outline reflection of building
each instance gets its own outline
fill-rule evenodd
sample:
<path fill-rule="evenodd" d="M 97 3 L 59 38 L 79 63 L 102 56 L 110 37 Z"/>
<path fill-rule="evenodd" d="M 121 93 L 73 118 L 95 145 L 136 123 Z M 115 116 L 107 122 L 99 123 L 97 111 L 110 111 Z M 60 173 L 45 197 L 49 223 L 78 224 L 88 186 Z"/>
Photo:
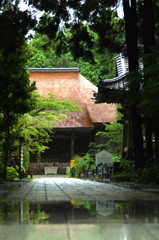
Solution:
<path fill-rule="evenodd" d="M 105 139 L 94 136 L 99 131 L 104 130 L 103 123 L 108 123 L 116 121 L 115 117 L 115 113 L 116 109 L 114 104 L 99 104 L 95 105 L 93 99 L 91 99 L 92 89 L 98 90 L 95 86 L 81 75 L 78 68 L 46 69 L 33 69 L 29 69 L 30 75 L 30 81 L 36 81 L 37 91 L 44 96 L 48 96 L 47 93 L 51 93 L 56 96 L 56 99 L 59 100 L 68 99 L 73 102 L 78 102 L 81 107 L 81 112 L 71 112 L 68 114 L 69 118 L 68 120 L 65 119 L 60 121 L 54 128 L 54 133 L 52 137 L 53 141 L 48 144 L 49 148 L 42 156 L 41 162 L 55 163 L 68 163 L 74 155 L 78 155 L 83 156 L 88 150 L 88 146 L 90 142 L 96 142 L 97 144 L 104 143 Z M 31 162 L 36 162 L 36 157 L 35 155 L 31 157 Z"/>
<path fill-rule="evenodd" d="M 107 216 L 112 214 L 114 209 L 114 201 L 98 200 L 100 201 L 96 201 L 96 212 L 98 215 L 106 217 Z"/>

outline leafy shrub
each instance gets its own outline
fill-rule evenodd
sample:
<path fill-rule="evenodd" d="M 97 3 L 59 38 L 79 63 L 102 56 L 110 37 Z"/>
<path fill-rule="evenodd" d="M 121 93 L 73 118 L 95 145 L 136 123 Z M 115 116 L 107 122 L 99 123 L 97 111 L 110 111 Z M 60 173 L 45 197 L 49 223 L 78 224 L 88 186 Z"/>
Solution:
<path fill-rule="evenodd" d="M 125 181 L 125 179 L 128 181 L 130 181 L 138 183 L 148 183 L 159 184 L 159 163 L 157 163 L 151 160 L 146 162 L 145 167 L 141 169 L 138 169 L 135 173 L 133 170 L 133 163 L 129 160 L 122 160 L 121 164 L 120 165 L 120 169 L 121 167 L 122 171 L 121 175 L 119 175 L 113 176 L 114 180 L 118 180 Z"/>
<path fill-rule="evenodd" d="M 98 153 L 100 150 L 97 144 L 93 142 L 91 142 L 90 144 L 89 142 L 88 149 L 89 147 L 88 154 L 90 154 L 90 157 L 95 160 L 95 156 L 97 152 Z"/>
<path fill-rule="evenodd" d="M 122 169 L 122 174 L 124 174 L 122 175 L 127 174 L 131 172 L 131 161 L 129 160 L 122 160 L 120 164 L 120 168 Z"/>
<path fill-rule="evenodd" d="M 128 175 L 121 174 L 116 175 L 110 176 L 110 180 L 121 181 L 130 181 L 130 175 L 126 174 Z"/>
<path fill-rule="evenodd" d="M 111 179 L 113 179 L 119 181 L 132 181 L 132 182 L 136 181 L 137 177 L 138 179 L 138 174 L 134 172 L 133 165 L 134 165 L 132 161 L 130 160 L 122 160 L 119 166 L 122 169 L 122 173 L 121 174 L 112 176 Z"/>
<path fill-rule="evenodd" d="M 13 180 L 20 175 L 18 173 L 17 170 L 13 167 L 7 167 L 7 179 Z"/>
<path fill-rule="evenodd" d="M 121 155 L 115 154 L 114 153 L 112 158 L 113 162 L 120 162 L 121 160 Z"/>
<path fill-rule="evenodd" d="M 139 176 L 136 181 L 136 182 L 141 183 L 150 183 L 159 184 L 159 163 L 156 163 L 152 161 L 148 161 L 143 169 L 139 169 L 137 172 L 138 176 Z"/>
<path fill-rule="evenodd" d="M 67 170 L 67 174 L 68 178 L 71 178 L 72 176 L 71 169 L 69 167 Z"/>
<path fill-rule="evenodd" d="M 91 164 L 93 169 L 95 167 L 93 166 L 95 162 L 94 161 L 94 160 L 91 156 L 90 154 L 87 154 L 83 157 L 81 157 L 77 155 L 72 158 L 76 161 L 75 162 L 76 171 L 86 171 L 88 169 L 88 165 Z"/>

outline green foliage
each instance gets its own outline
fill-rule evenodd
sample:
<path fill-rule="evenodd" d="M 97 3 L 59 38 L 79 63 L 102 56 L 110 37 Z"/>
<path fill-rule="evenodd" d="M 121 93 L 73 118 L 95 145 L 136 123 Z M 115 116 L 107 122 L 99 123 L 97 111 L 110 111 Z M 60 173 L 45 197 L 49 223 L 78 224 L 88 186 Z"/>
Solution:
<path fill-rule="evenodd" d="M 86 171 L 88 170 L 88 166 L 90 167 L 90 171 L 93 172 L 97 171 L 96 170 L 95 159 L 96 152 L 97 154 L 100 150 L 99 145 L 95 144 L 97 143 L 91 142 L 89 145 L 89 149 L 86 155 L 82 157 L 81 157 L 77 155 L 72 158 L 75 160 L 76 172 L 81 171 Z M 120 162 L 121 160 L 121 156 L 117 154 L 116 153 L 113 157 L 113 162 Z"/>
<path fill-rule="evenodd" d="M 49 113 L 49 110 L 51 110 L 51 114 L 53 112 L 52 116 L 55 112 L 56 110 L 56 113 L 61 113 L 63 110 L 64 112 L 71 111 L 80 111 L 81 109 L 77 102 L 72 103 L 70 100 L 66 99 L 58 101 L 57 101 L 55 96 L 53 94 L 49 93 L 48 92 L 48 97 L 43 97 L 45 96 L 38 94 L 37 92 L 35 93 L 36 95 L 37 100 L 36 105 L 36 109 L 38 109 L 41 111 L 37 112 L 43 114 L 47 113 L 46 117 Z M 44 111 L 46 110 L 47 112 Z M 63 116 L 64 118 L 64 115 Z"/>
<path fill-rule="evenodd" d="M 89 149 L 86 155 L 82 157 L 81 157 L 77 155 L 72 158 L 75 160 L 75 167 L 77 172 L 80 171 L 86 171 L 88 170 L 88 166 L 90 167 L 90 171 L 95 171 L 96 168 L 95 163 L 95 154 L 100 151 L 100 150 L 97 145 L 96 143 L 92 142 L 88 145 Z"/>
<path fill-rule="evenodd" d="M 121 160 L 121 155 L 115 154 L 114 153 L 112 158 L 113 162 L 120 162 Z"/>
<path fill-rule="evenodd" d="M 46 223 L 47 225 L 48 221 L 45 220 L 49 218 L 49 214 L 45 213 L 46 212 L 41 209 L 41 205 L 39 204 L 38 203 L 35 210 L 31 210 L 29 213 L 29 218 L 27 222 L 30 224 L 35 224 Z"/>
<path fill-rule="evenodd" d="M 50 134 L 53 133 L 53 128 L 57 122 L 58 122 L 62 119 L 67 119 L 67 112 L 72 111 L 80 111 L 80 107 L 77 103 L 73 103 L 66 99 L 67 100 L 56 101 L 56 97 L 49 93 L 47 98 L 41 95 L 34 91 L 33 96 L 36 100 L 35 109 L 28 113 L 21 116 L 18 120 L 18 122 L 12 132 L 18 140 L 20 136 L 24 138 L 24 152 L 25 156 L 24 161 L 26 165 L 25 168 L 28 169 L 29 162 L 28 157 L 29 157 L 27 152 L 36 153 L 38 162 L 40 162 L 40 158 L 41 154 L 48 148 L 47 143 L 51 141 Z"/>
<path fill-rule="evenodd" d="M 90 154 L 90 157 L 95 160 L 95 156 L 97 152 L 98 153 L 100 150 L 97 144 L 93 142 L 91 142 L 90 144 L 89 142 L 88 149 L 89 147 L 88 154 Z"/>
<path fill-rule="evenodd" d="M 80 208 L 81 206 L 85 206 L 83 207 L 90 210 L 94 208 L 95 212 L 96 210 L 95 206 L 96 208 L 95 203 L 96 202 L 88 201 L 75 201 L 74 200 L 73 205 L 75 208 Z"/>
<path fill-rule="evenodd" d="M 24 115 L 20 117 L 18 122 L 12 132 L 12 134 L 14 134 L 16 138 L 14 143 L 16 144 L 17 148 L 17 155 L 18 153 L 19 146 L 18 141 L 20 137 L 23 137 L 24 139 L 24 166 L 26 170 L 27 171 L 29 163 L 29 152 L 35 153 L 39 152 L 38 153 L 44 152 L 44 151 L 47 147 L 44 145 L 49 142 L 49 133 L 53 132 L 51 126 L 46 126 L 50 124 L 46 122 L 46 120 L 35 117 L 35 118 L 31 116 L 28 114 L 24 114 Z"/>
<path fill-rule="evenodd" d="M 135 172 L 132 170 L 134 170 L 132 166 L 133 163 L 129 160 L 122 160 L 120 166 L 121 170 L 122 168 L 122 173 L 118 175 L 114 175 L 110 178 L 116 181 L 129 181 L 137 183 L 148 184 L 150 183 L 155 184 L 159 184 L 159 164 L 151 160 L 147 162 L 146 163 L 144 168 L 143 169 L 139 169 Z"/>
<path fill-rule="evenodd" d="M 116 181 L 120 181 L 123 182 L 128 181 L 129 183 L 130 179 L 130 174 L 115 174 L 117 175 L 110 176 L 110 180 Z"/>
<path fill-rule="evenodd" d="M 23 165 L 26 173 L 27 172 L 28 172 L 29 165 L 30 161 L 30 155 L 29 150 L 27 145 L 24 145 L 23 148 Z"/>
<path fill-rule="evenodd" d="M 138 169 L 137 174 L 138 174 L 138 178 L 136 180 L 137 183 L 148 183 L 159 184 L 159 163 L 154 162 L 151 160 L 147 162 L 146 161 L 145 167 L 142 169 Z"/>
<path fill-rule="evenodd" d="M 75 165 L 76 171 L 84 171 L 88 170 L 88 166 L 89 164 L 93 164 L 94 163 L 94 159 L 92 158 L 90 154 L 87 153 L 85 156 L 81 157 L 77 155 L 72 158 L 75 160 Z"/>
<path fill-rule="evenodd" d="M 34 26 L 34 20 L 32 19 L 27 11 L 21 12 L 18 8 L 18 4 L 12 5 L 12 3 L 5 3 L 5 4 L 1 6 L 0 19 L 0 33 L 1 37 L 0 44 L 0 133 L 2 134 L 3 142 L 4 142 L 2 151 L 3 155 L 2 161 L 4 165 L 4 168 L 2 174 L 5 179 L 6 177 L 6 168 L 9 161 L 9 155 L 12 148 L 12 142 L 10 138 L 10 134 L 13 127 L 18 121 L 18 117 L 30 111 L 34 108 L 34 99 L 32 99 L 32 93 L 35 89 L 35 83 L 30 83 L 29 79 L 29 75 L 27 71 L 27 65 L 28 61 L 31 56 L 30 52 L 27 45 L 25 36 L 28 32 L 30 28 Z"/>
<path fill-rule="evenodd" d="M 128 159 L 128 160 L 123 159 L 120 164 L 120 169 L 121 167 L 122 171 L 121 175 L 127 178 L 128 179 L 130 180 L 128 181 L 135 181 L 138 177 L 138 175 L 135 171 L 135 166 L 133 161 L 132 163 L 132 161 Z"/>
<path fill-rule="evenodd" d="M 122 160 L 120 164 L 120 168 L 122 169 L 122 174 L 127 174 L 131 172 L 131 160 Z"/>
<path fill-rule="evenodd" d="M 68 119 L 67 113 L 70 111 L 79 111 L 81 109 L 77 103 L 73 103 L 68 100 L 56 101 L 56 98 L 52 94 L 48 94 L 47 98 L 38 94 L 36 91 L 32 93 L 32 99 L 34 99 L 35 107 L 33 110 L 18 117 L 16 122 L 10 130 L 9 148 L 9 156 L 19 156 L 19 139 L 23 137 L 23 156 L 24 160 L 23 162 L 26 173 L 29 167 L 30 157 L 30 153 L 36 154 L 37 158 L 37 162 L 40 162 L 41 157 L 41 153 L 48 149 L 47 143 L 51 141 L 50 134 L 53 133 L 53 129 L 56 123 L 63 119 Z M 1 137 L 0 146 L 2 149 L 4 142 L 4 134 L 1 133 Z M 0 173 L 2 170 L 0 168 Z M 9 164 L 9 161 L 6 163 Z"/>
<path fill-rule="evenodd" d="M 46 11 L 40 19 L 34 38 L 29 44 L 33 52 L 33 56 L 28 67 L 79 67 L 81 71 L 81 74 L 94 84 L 97 85 L 100 77 L 104 79 L 108 79 L 114 77 L 116 69 L 115 68 L 115 61 L 114 57 L 116 53 L 120 51 L 124 37 L 124 20 L 117 17 L 116 9 L 111 7 L 116 0 L 111 3 L 99 1 L 99 3 L 79 1 L 73 4 L 72 0 L 66 2 L 60 1 L 56 4 L 51 5 L 48 0 L 45 6 L 41 0 L 37 5 L 37 1 L 32 1 L 35 8 Z M 53 15 L 48 15 L 53 12 Z M 71 7 L 71 13 L 69 10 Z"/>
<path fill-rule="evenodd" d="M 145 66 L 144 71 L 145 78 L 143 79 L 142 77 L 141 85 L 142 83 L 143 87 L 142 91 L 140 91 L 140 101 L 138 104 L 138 108 L 141 114 L 142 114 L 147 117 L 152 117 L 154 113 L 158 115 L 159 115 L 159 101 L 157 96 L 159 91 L 158 77 L 159 75 L 159 51 L 157 47 L 153 47 L 155 48 L 151 48 L 151 50 L 149 54 L 145 54 L 144 57 L 144 62 Z"/>
<path fill-rule="evenodd" d="M 48 218 L 49 218 L 49 214 L 44 211 L 41 204 L 38 203 L 34 204 L 34 208 L 31 206 L 33 205 L 28 202 L 27 201 L 19 203 L 20 202 L 6 202 L 5 207 L 5 212 L 4 209 L 4 204 L 1 204 L 0 207 L 0 222 L 1 224 L 5 224 L 5 214 L 8 213 L 8 217 L 7 218 L 9 222 L 12 222 L 12 224 L 17 225 L 19 224 L 20 217 L 19 212 L 23 213 L 23 221 L 24 223 L 29 225 L 34 224 L 47 224 L 49 223 Z M 24 229 L 19 235 L 20 239 L 26 239 L 28 235 L 28 231 Z M 19 187 L 18 183 L 17 185 L 13 184 L 11 190 L 11 186 L 8 188 L 9 192 L 17 190 Z M 8 235 L 7 239 L 10 240 L 12 239 L 12 237 Z M 18 207 L 21 206 L 21 208 Z"/>
<path fill-rule="evenodd" d="M 32 51 L 32 55 L 33 55 L 29 62 L 29 67 L 50 67 L 55 68 L 66 67 L 64 68 L 71 67 L 79 67 L 80 69 L 81 74 L 87 79 L 95 85 L 97 85 L 99 81 L 99 77 L 103 78 L 110 78 L 114 76 L 115 74 L 115 64 L 114 55 L 116 54 L 113 54 L 107 51 L 103 53 L 98 53 L 94 49 L 94 54 L 95 62 L 96 63 L 92 64 L 88 61 L 86 61 L 82 58 L 77 58 L 79 59 L 74 60 L 73 56 L 70 51 L 65 52 L 61 55 L 57 55 L 55 51 L 56 49 L 56 45 L 55 47 L 54 41 L 49 40 L 49 38 L 45 35 L 40 34 L 36 32 L 34 37 L 33 39 L 29 44 L 29 46 Z"/>
<path fill-rule="evenodd" d="M 31 94 L 34 89 L 35 91 L 35 83 L 30 84 L 29 77 L 28 73 L 26 69 L 28 61 L 31 56 L 25 37 L 22 33 L 27 34 L 27 28 L 26 24 L 30 24 L 25 22 L 25 26 L 22 25 L 24 20 L 23 18 L 26 16 L 26 13 L 22 13 L 15 8 L 15 9 L 6 8 L 6 11 L 1 12 L 0 17 L 1 26 L 0 31 L 3 40 L 0 41 L 0 102 L 1 124 L 7 125 L 5 117 L 8 111 L 10 119 L 10 125 L 15 121 L 15 115 L 22 114 L 29 111 L 33 108 L 33 103 L 31 100 Z"/>
<path fill-rule="evenodd" d="M 92 201 L 74 201 L 72 204 L 75 209 L 78 208 L 76 209 L 81 209 L 79 208 L 83 209 L 84 208 L 88 210 L 91 217 L 92 219 L 92 217 L 96 217 L 96 202 Z"/>
<path fill-rule="evenodd" d="M 13 167 L 7 167 L 7 179 L 14 180 L 17 176 L 18 178 L 19 174 L 15 168 Z"/>
<path fill-rule="evenodd" d="M 39 51 L 35 51 L 37 52 L 34 52 L 32 57 L 29 62 L 29 67 L 36 68 L 43 68 L 50 67 L 50 65 L 49 61 L 43 53 L 44 52 Z"/>
<path fill-rule="evenodd" d="M 120 174 L 114 175 L 109 178 L 116 181 L 132 181 L 132 182 L 136 181 L 137 177 L 138 179 L 138 175 L 134 170 L 134 164 L 131 160 L 127 160 L 123 159 L 120 164 L 119 166 L 122 171 Z"/>
<path fill-rule="evenodd" d="M 72 176 L 71 168 L 68 168 L 67 173 L 68 178 L 71 178 Z"/>
<path fill-rule="evenodd" d="M 104 123 L 105 128 L 105 132 L 99 132 L 95 135 L 105 138 L 109 139 L 105 145 L 101 145 L 108 151 L 114 154 L 120 155 L 121 153 L 122 145 L 122 141 L 123 125 L 117 122 L 111 122 L 110 124 L 106 124 Z M 123 115 L 118 111 L 116 113 L 116 119 L 119 120 L 121 119 Z M 119 105 L 117 105 L 117 108 L 121 108 L 121 106 Z M 99 146 L 100 148 L 100 145 Z"/>
<path fill-rule="evenodd" d="M 37 27 L 39 33 L 47 34 L 49 38 L 53 40 L 56 45 L 57 53 L 63 53 L 67 49 L 71 50 L 73 54 L 75 59 L 79 57 L 83 57 L 87 61 L 93 61 L 94 49 L 97 48 L 97 50 L 103 52 L 105 48 L 109 48 L 112 51 L 118 51 L 121 47 L 121 43 L 123 39 L 124 25 L 124 21 L 118 18 L 117 15 L 115 6 L 118 0 L 110 1 L 82 1 L 80 0 L 75 3 L 71 0 L 67 1 L 68 2 L 59 1 L 55 5 L 48 1 L 45 5 L 42 0 L 41 2 L 33 1 L 33 5 L 38 9 L 46 11 L 45 13 L 40 19 L 38 29 Z M 71 34 L 67 35 L 68 29 Z M 71 11 L 69 10 L 71 7 Z"/>

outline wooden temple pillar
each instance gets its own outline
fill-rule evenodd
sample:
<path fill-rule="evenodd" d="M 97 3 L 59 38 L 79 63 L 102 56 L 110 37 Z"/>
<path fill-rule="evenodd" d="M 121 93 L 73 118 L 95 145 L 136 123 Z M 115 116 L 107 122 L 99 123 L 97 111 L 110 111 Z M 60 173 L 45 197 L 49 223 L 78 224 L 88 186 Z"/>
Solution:
<path fill-rule="evenodd" d="M 74 133 L 71 133 L 71 160 L 73 158 L 74 154 Z"/>
<path fill-rule="evenodd" d="M 159 161 L 159 116 L 155 114 L 154 117 L 153 122 L 154 126 L 155 140 L 155 158 L 158 163 Z"/>
<path fill-rule="evenodd" d="M 146 118 L 144 118 L 145 128 L 146 145 L 146 160 L 148 161 L 153 159 L 154 158 L 153 154 L 153 150 L 152 135 L 152 119 Z"/>
<path fill-rule="evenodd" d="M 143 145 L 142 128 L 141 117 L 137 112 L 137 110 L 135 106 L 131 106 L 132 110 L 132 118 L 133 132 L 133 136 L 134 152 L 135 166 L 135 170 L 137 170 L 143 168 L 145 164 L 145 160 L 144 153 Z"/>
<path fill-rule="evenodd" d="M 123 136 L 122 153 L 122 159 L 128 159 L 133 160 L 134 156 L 133 155 L 133 138 L 132 125 L 131 112 L 129 108 L 130 107 L 125 107 L 124 112 L 123 130 Z"/>

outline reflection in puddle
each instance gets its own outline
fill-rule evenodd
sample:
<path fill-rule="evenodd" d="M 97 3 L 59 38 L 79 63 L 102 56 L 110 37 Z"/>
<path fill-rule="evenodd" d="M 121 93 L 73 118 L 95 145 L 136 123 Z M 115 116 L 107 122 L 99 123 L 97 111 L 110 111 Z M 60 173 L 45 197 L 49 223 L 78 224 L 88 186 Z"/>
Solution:
<path fill-rule="evenodd" d="M 99 221 L 110 223 L 129 223 L 133 221 L 139 221 L 142 223 L 159 223 L 159 201 L 109 201 L 103 200 L 101 201 L 81 201 L 61 202 L 41 203 L 17 202 L 10 202 L 0 203 L 0 225 L 6 225 L 4 224 L 10 225 L 17 224 L 15 225 L 38 224 L 63 224 L 68 222 L 71 223 L 91 223 Z"/>
<path fill-rule="evenodd" d="M 1 200 L 8 195 L 13 192 L 20 188 L 22 185 L 27 184 L 24 182 L 16 182 L 18 183 L 8 184 L 10 185 L 4 184 L 5 185 L 0 185 L 0 200 Z"/>

